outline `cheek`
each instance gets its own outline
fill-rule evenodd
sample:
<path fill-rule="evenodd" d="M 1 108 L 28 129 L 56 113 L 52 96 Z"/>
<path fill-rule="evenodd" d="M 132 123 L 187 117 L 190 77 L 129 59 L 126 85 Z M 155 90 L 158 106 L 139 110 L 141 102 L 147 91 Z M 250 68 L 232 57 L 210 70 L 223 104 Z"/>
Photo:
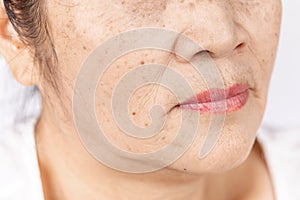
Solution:
<path fill-rule="evenodd" d="M 99 2 L 99 0 L 92 0 L 88 2 L 90 6 L 86 6 L 80 1 L 76 1 L 74 0 L 71 9 L 66 8 L 67 5 L 63 6 L 55 1 L 48 1 L 48 8 L 49 20 L 52 27 L 52 34 L 54 39 L 55 47 L 58 57 L 58 62 L 59 66 L 57 66 L 61 75 L 62 86 L 64 89 L 64 96 L 69 99 L 71 99 L 75 80 L 83 62 L 95 48 L 109 38 L 118 33 L 130 29 L 130 18 L 128 17 L 120 10 L 112 4 L 107 1 Z"/>
<path fill-rule="evenodd" d="M 254 70 L 255 78 L 257 81 L 257 95 L 261 100 L 261 104 L 263 108 L 266 100 L 269 83 L 274 65 L 278 44 L 280 30 L 281 20 L 281 1 L 277 0 L 262 0 L 258 1 L 254 0 L 252 1 L 237 1 L 232 5 L 235 9 L 236 17 L 236 22 L 242 25 L 242 27 L 247 32 L 249 36 L 248 47 L 251 55 L 258 64 Z"/>
<path fill-rule="evenodd" d="M 241 17 L 242 23 L 246 30 L 247 30 L 250 37 L 250 45 L 251 49 L 254 53 L 260 63 L 261 69 L 264 73 L 264 77 L 270 77 L 271 72 L 274 64 L 278 43 L 280 29 L 281 19 L 281 1 L 277 0 L 265 0 L 261 1 L 253 1 L 252 4 L 244 5 L 244 7 L 247 11 Z"/>

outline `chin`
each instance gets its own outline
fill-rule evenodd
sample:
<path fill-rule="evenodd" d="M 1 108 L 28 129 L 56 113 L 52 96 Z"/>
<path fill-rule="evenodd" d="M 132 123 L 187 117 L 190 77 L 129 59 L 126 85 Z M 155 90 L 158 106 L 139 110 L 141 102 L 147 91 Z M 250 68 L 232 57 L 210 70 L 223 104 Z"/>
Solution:
<path fill-rule="evenodd" d="M 217 144 L 214 149 L 209 155 L 202 159 L 197 158 L 197 155 L 191 153 L 191 155 L 186 155 L 182 157 L 170 166 L 169 167 L 176 170 L 190 173 L 194 174 L 201 175 L 209 173 L 220 173 L 228 171 L 237 167 L 243 163 L 248 157 L 252 149 L 254 142 L 249 142 L 242 144 L 237 145 L 235 144 Z"/>
<path fill-rule="evenodd" d="M 261 122 L 263 114 L 263 109 L 257 104 L 250 101 L 244 108 L 239 111 L 227 115 L 224 124 L 223 128 L 217 142 L 207 156 L 201 159 L 200 159 L 198 155 L 204 140 L 207 130 L 203 123 L 194 142 L 188 151 L 179 159 L 170 166 L 170 168 L 186 172 L 198 174 L 213 173 L 219 173 L 227 171 L 237 167 L 243 163 L 248 157 L 253 147 L 256 137 L 257 131 Z"/>

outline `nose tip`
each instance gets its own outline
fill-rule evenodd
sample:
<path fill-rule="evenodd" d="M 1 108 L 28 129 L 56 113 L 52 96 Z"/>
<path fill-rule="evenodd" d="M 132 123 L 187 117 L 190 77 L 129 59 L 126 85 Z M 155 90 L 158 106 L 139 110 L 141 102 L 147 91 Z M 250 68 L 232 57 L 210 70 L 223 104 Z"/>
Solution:
<path fill-rule="evenodd" d="M 213 58 L 218 58 L 225 57 L 229 56 L 235 52 L 235 51 L 243 49 L 246 46 L 247 42 L 247 34 L 242 30 L 238 27 L 230 26 L 232 27 L 228 27 L 228 29 L 221 31 L 216 35 L 212 35 L 212 39 L 211 40 L 207 40 L 203 42 L 203 48 L 207 50 Z"/>
<path fill-rule="evenodd" d="M 174 56 L 177 62 L 184 63 L 189 61 L 196 55 L 202 53 L 207 53 L 213 58 L 219 58 L 229 56 L 237 50 L 241 50 L 245 47 L 247 43 L 247 39 L 246 34 L 244 34 L 242 30 L 229 29 L 220 33 L 215 32 L 215 33 L 208 34 L 208 39 L 202 39 L 205 37 L 201 37 L 201 33 L 197 30 L 189 30 L 183 33 L 177 40 L 174 49 Z"/>
<path fill-rule="evenodd" d="M 206 4 L 197 4 L 194 10 L 189 12 L 193 12 L 193 18 L 190 18 L 189 24 L 182 24 L 182 30 L 181 34 L 189 38 L 199 45 L 198 47 L 190 46 L 190 44 L 185 44 L 186 40 L 182 40 L 181 36 L 175 45 L 175 53 L 182 52 L 187 60 L 191 59 L 197 54 L 201 52 L 205 52 L 209 53 L 211 57 L 216 58 L 225 57 L 230 55 L 238 49 L 240 50 L 247 45 L 249 39 L 249 35 L 240 23 L 238 17 L 233 13 L 234 9 L 224 2 L 217 2 Z M 184 62 L 186 61 L 176 54 L 176 60 L 179 62 Z"/>

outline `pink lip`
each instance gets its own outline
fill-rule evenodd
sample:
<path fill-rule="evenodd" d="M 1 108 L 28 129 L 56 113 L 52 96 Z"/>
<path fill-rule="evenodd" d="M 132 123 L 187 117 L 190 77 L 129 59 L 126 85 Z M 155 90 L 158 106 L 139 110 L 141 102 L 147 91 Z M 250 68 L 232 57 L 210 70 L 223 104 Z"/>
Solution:
<path fill-rule="evenodd" d="M 227 89 L 221 89 L 215 88 L 202 92 L 191 98 L 179 105 L 180 108 L 194 111 L 198 111 L 204 113 L 222 113 L 233 112 L 238 110 L 242 108 L 246 103 L 248 99 L 249 93 L 249 86 L 246 84 L 236 84 Z"/>

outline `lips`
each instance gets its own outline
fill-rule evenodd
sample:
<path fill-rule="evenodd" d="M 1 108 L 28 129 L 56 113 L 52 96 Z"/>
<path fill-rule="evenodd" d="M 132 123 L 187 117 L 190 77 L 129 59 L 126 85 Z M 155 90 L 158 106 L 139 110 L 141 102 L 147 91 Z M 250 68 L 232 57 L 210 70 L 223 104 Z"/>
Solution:
<path fill-rule="evenodd" d="M 233 112 L 238 110 L 242 108 L 246 103 L 248 99 L 249 93 L 249 85 L 245 84 L 235 84 L 229 88 L 225 89 L 214 88 L 200 93 L 179 105 L 179 108 L 194 111 L 198 111 L 202 113 L 220 113 L 220 114 L 224 113 Z"/>

